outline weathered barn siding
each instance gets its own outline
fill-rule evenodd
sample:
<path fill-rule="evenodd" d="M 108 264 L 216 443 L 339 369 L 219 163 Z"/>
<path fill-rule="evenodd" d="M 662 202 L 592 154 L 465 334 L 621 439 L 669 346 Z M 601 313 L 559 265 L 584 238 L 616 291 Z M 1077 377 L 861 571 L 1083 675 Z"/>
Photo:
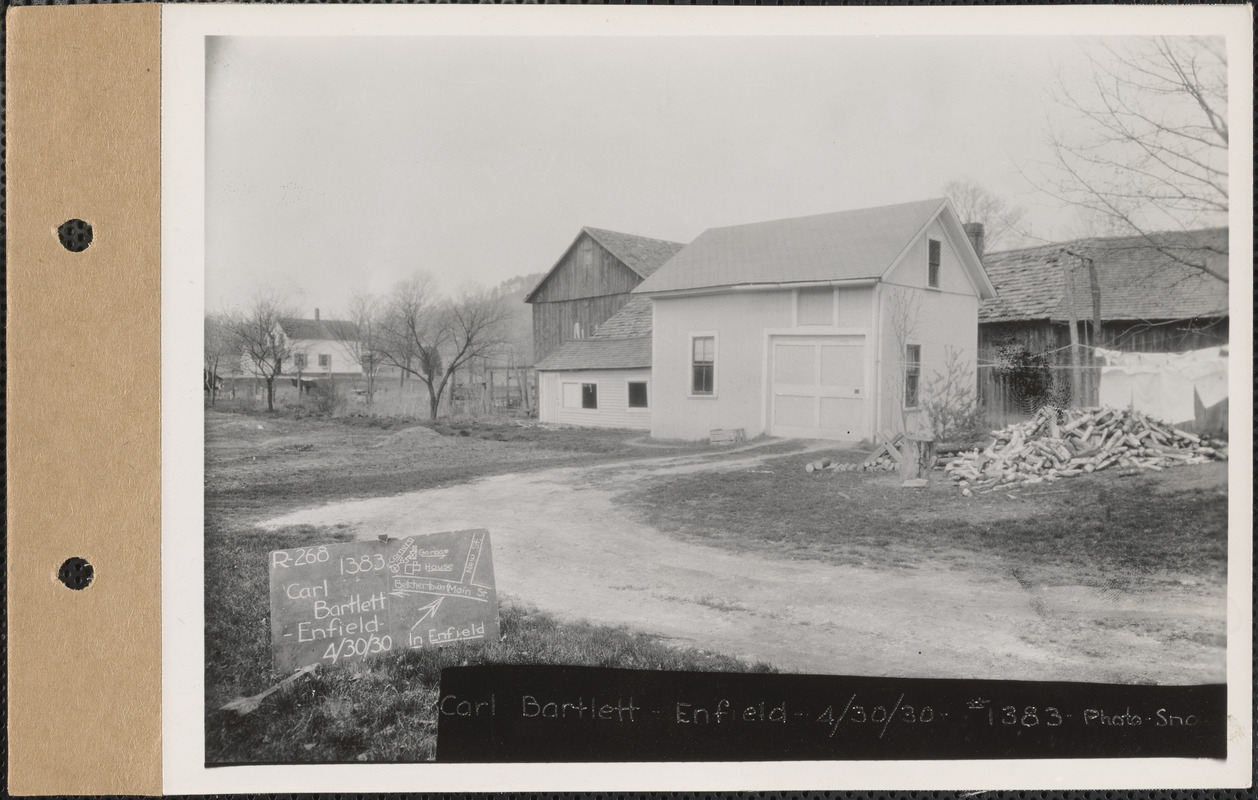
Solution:
<path fill-rule="evenodd" d="M 562 257 L 558 268 L 554 270 L 534 292 L 531 299 L 535 304 L 630 292 L 642 279 L 597 242 L 587 233 L 582 233 L 574 244 Z"/>
<path fill-rule="evenodd" d="M 587 338 L 605 321 L 622 308 L 629 300 L 629 292 L 643 280 L 584 231 L 559 261 L 557 266 L 537 288 L 531 297 L 533 308 L 534 361 L 541 361 L 564 341 L 576 338 Z"/>
<path fill-rule="evenodd" d="M 588 338 L 596 332 L 599 326 L 624 307 L 632 296 L 626 292 L 618 294 L 551 302 L 535 302 L 533 306 L 533 334 L 535 363 L 539 362 L 555 350 L 562 342 L 578 338 Z"/>
<path fill-rule="evenodd" d="M 893 323 L 893 304 L 904 301 L 916 310 L 905 343 L 921 346 L 919 396 L 924 397 L 931 383 L 943 379 L 950 352 L 956 352 L 961 370 L 968 370 L 970 382 L 976 380 L 978 291 L 967 276 L 954 244 L 947 235 L 942 224 L 937 220 L 912 245 L 902 260 L 878 288 L 878 296 L 881 344 L 878 369 L 879 407 L 875 416 L 875 430 L 900 431 L 904 417 L 903 375 L 905 354 L 900 351 Z M 928 238 L 941 242 L 939 288 L 928 287 Z"/>
<path fill-rule="evenodd" d="M 1069 324 L 1044 320 L 984 323 L 979 327 L 980 345 L 979 398 L 984 407 L 988 423 L 997 427 L 1028 418 L 1029 413 L 1001 380 L 998 369 L 1002 348 L 1022 346 L 1030 352 L 1047 354 L 1054 385 L 1064 394 L 1071 384 Z M 1174 353 L 1227 345 L 1229 338 L 1229 319 L 1196 319 L 1162 323 L 1119 321 L 1102 323 L 1101 347 L 1127 352 Z M 1092 357 L 1090 325 L 1082 320 L 1079 324 L 1079 365 L 1074 402 L 1081 406 L 1094 406 L 1099 402 L 1100 362 Z"/>
<path fill-rule="evenodd" d="M 1103 321 L 1100 346 L 1108 348 L 1132 352 L 1183 352 L 1229 344 L 1229 320 L 1224 318 L 1171 321 Z M 981 323 L 979 329 L 981 359 L 985 362 L 995 361 L 1002 346 L 1020 345 L 1035 353 L 1050 353 L 1054 364 L 1064 365 L 1069 363 L 1069 324 L 1044 320 Z M 1081 345 L 1091 345 L 1090 326 L 1086 320 L 1080 320 L 1078 338 Z"/>
<path fill-rule="evenodd" d="M 650 430 L 654 399 L 650 368 L 627 370 L 587 370 L 563 372 L 547 371 L 539 373 L 539 394 L 542 399 L 539 409 L 539 418 L 541 422 L 592 427 Z M 598 409 L 568 408 L 563 405 L 563 383 L 595 383 L 598 387 Z M 647 382 L 648 408 L 628 408 L 628 383 L 632 381 Z"/>

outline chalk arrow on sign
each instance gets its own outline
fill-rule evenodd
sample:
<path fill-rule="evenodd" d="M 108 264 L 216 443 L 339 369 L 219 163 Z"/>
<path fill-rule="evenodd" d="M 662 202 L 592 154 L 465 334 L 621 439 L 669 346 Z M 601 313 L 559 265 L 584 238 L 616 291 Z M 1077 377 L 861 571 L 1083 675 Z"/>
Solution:
<path fill-rule="evenodd" d="M 439 598 L 431 603 L 419 609 L 423 613 L 410 628 L 411 632 L 422 622 L 431 617 L 433 617 L 441 605 L 444 598 Z"/>

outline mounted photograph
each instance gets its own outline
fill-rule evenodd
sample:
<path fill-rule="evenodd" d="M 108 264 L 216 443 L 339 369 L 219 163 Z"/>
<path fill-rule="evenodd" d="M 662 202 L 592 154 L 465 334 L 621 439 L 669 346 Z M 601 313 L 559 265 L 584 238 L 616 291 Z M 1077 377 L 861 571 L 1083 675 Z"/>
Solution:
<path fill-rule="evenodd" d="M 636 714 L 683 731 L 775 718 L 775 698 L 728 713 L 717 696 L 651 710 L 649 680 L 791 681 L 812 675 L 925 682 L 861 706 L 863 689 L 811 706 L 780 700 L 782 726 L 857 741 L 865 713 L 877 724 L 862 758 L 923 758 L 914 738 L 963 723 L 1008 736 L 1120 736 L 1117 725 L 1224 739 L 1223 715 L 1161 702 L 1066 705 L 1070 685 L 1107 685 L 1106 692 L 1229 691 L 1229 659 L 1251 657 L 1228 590 L 1248 596 L 1248 564 L 1236 562 L 1236 459 L 1249 460 L 1247 433 L 1234 455 L 1229 396 L 1252 373 L 1247 340 L 1232 358 L 1232 260 L 1247 287 L 1252 234 L 1229 225 L 1236 164 L 1228 127 L 1236 111 L 1226 35 L 1102 33 L 1094 35 L 755 33 L 741 26 L 724 35 L 546 29 L 540 34 L 392 35 L 277 32 L 252 32 L 220 26 L 202 37 L 203 123 L 201 262 L 188 261 L 204 324 L 178 323 L 203 344 L 198 422 L 202 529 L 184 531 L 200 573 L 203 763 L 213 773 L 247 765 L 412 764 L 446 760 L 439 733 L 480 715 L 504 715 L 506 689 L 476 697 L 443 686 L 443 669 L 569 667 L 572 688 L 587 667 L 650 673 L 620 695 L 549 697 L 532 683 L 510 713 L 631 729 Z M 992 682 L 1042 682 L 1043 698 L 1003 704 Z M 921 699 L 948 683 L 979 682 L 955 707 Z M 1161 751 L 1135 746 L 1062 753 L 1131 758 Z M 1015 758 L 979 743 L 948 758 Z M 1250 308 L 1240 307 L 1242 340 L 1251 332 Z"/>

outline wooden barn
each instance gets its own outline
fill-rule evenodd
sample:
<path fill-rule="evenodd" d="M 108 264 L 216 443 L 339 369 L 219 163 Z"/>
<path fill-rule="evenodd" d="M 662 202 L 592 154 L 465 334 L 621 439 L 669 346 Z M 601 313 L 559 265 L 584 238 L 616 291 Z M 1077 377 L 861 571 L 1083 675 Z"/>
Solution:
<path fill-rule="evenodd" d="M 978 303 L 995 295 L 966 231 L 948 200 L 938 199 L 707 230 L 635 290 L 653 301 L 650 417 L 653 438 L 702 441 L 715 430 L 742 431 L 748 439 L 762 434 L 857 441 L 904 427 L 906 415 L 919 409 L 929 390 L 928 376 L 951 359 L 972 371 L 976 360 Z"/>
<path fill-rule="evenodd" d="M 1128 352 L 1176 353 L 1226 345 L 1229 340 L 1228 284 L 1216 276 L 1228 276 L 1228 228 L 1216 228 L 1138 236 L 1087 239 L 983 255 L 983 263 L 999 295 L 982 303 L 979 309 L 979 386 L 992 424 L 1003 424 L 1026 413 L 1002 391 L 997 373 L 1013 352 L 1045 357 L 1062 392 L 1070 382 L 1070 372 L 1076 373 L 1075 404 L 1089 405 L 1097 403 L 1100 368 L 1090 352 L 1093 346 Z M 1071 367 L 1070 320 L 1075 319 L 1079 368 Z M 1100 322 L 1096 333 L 1092 332 L 1097 316 Z"/>
<path fill-rule="evenodd" d="M 533 322 L 534 363 L 541 362 L 565 341 L 586 339 L 596 334 L 601 325 L 622 309 L 630 300 L 630 292 L 684 247 L 679 243 L 588 227 L 584 227 L 554 265 L 524 300 L 532 306 Z"/>
<path fill-rule="evenodd" d="M 1018 343 L 1037 351 L 1061 351 L 1068 347 L 1071 294 L 1080 343 L 1133 352 L 1178 352 L 1228 344 L 1228 284 L 1190 265 L 1198 263 L 1225 277 L 1228 273 L 1228 228 L 1216 228 L 1142 236 L 1088 239 L 983 255 L 983 263 L 999 295 L 981 304 L 979 311 L 980 355 L 986 357 L 1003 344 Z M 1097 293 L 1101 323 L 1099 338 L 1092 342 L 1093 288 Z M 1073 278 L 1070 287 L 1065 283 L 1068 272 Z"/>

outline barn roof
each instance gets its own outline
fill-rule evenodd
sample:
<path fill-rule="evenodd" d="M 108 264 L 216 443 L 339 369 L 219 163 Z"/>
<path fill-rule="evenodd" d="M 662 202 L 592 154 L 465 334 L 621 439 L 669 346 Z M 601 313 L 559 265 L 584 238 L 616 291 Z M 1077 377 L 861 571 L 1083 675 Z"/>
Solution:
<path fill-rule="evenodd" d="M 651 336 L 591 338 L 567 341 L 535 365 L 537 371 L 571 371 L 601 369 L 625 369 L 651 367 Z"/>
<path fill-rule="evenodd" d="M 684 248 L 684 244 L 590 227 L 586 226 L 583 230 L 627 266 L 644 279 L 648 277 L 667 261 Z"/>
<path fill-rule="evenodd" d="M 942 198 L 893 205 L 708 229 L 667 263 L 667 268 L 659 271 L 635 288 L 636 292 L 665 292 L 740 285 L 878 278 L 892 266 L 915 236 L 949 204 Z"/>
<path fill-rule="evenodd" d="M 301 341 L 320 340 L 345 340 L 357 338 L 357 327 L 353 322 L 341 320 L 311 319 L 297 318 L 283 318 L 280 322 L 281 327 L 289 339 Z"/>
<path fill-rule="evenodd" d="M 686 246 L 680 243 L 585 226 L 556 262 L 537 283 L 525 298 L 525 303 L 531 303 L 533 298 L 562 264 L 568 253 L 582 236 L 589 236 L 641 278 L 646 278 Z"/>
<path fill-rule="evenodd" d="M 979 322 L 995 322 L 1048 319 L 1055 321 L 1068 321 L 1063 264 L 1072 264 L 1076 318 L 1092 318 L 1090 275 L 1081 257 L 1092 258 L 1097 267 L 1102 320 L 1177 319 L 1228 316 L 1228 284 L 1182 263 L 1202 263 L 1215 272 L 1228 275 L 1228 228 L 1216 228 L 1191 231 L 1159 233 L 1143 236 L 1092 238 L 1026 249 L 992 253 L 984 257 L 985 270 L 997 289 L 997 298 L 980 303 Z"/>
<path fill-rule="evenodd" d="M 633 296 L 623 308 L 601 324 L 592 338 L 624 338 L 650 335 L 652 326 L 652 309 L 650 297 Z"/>

